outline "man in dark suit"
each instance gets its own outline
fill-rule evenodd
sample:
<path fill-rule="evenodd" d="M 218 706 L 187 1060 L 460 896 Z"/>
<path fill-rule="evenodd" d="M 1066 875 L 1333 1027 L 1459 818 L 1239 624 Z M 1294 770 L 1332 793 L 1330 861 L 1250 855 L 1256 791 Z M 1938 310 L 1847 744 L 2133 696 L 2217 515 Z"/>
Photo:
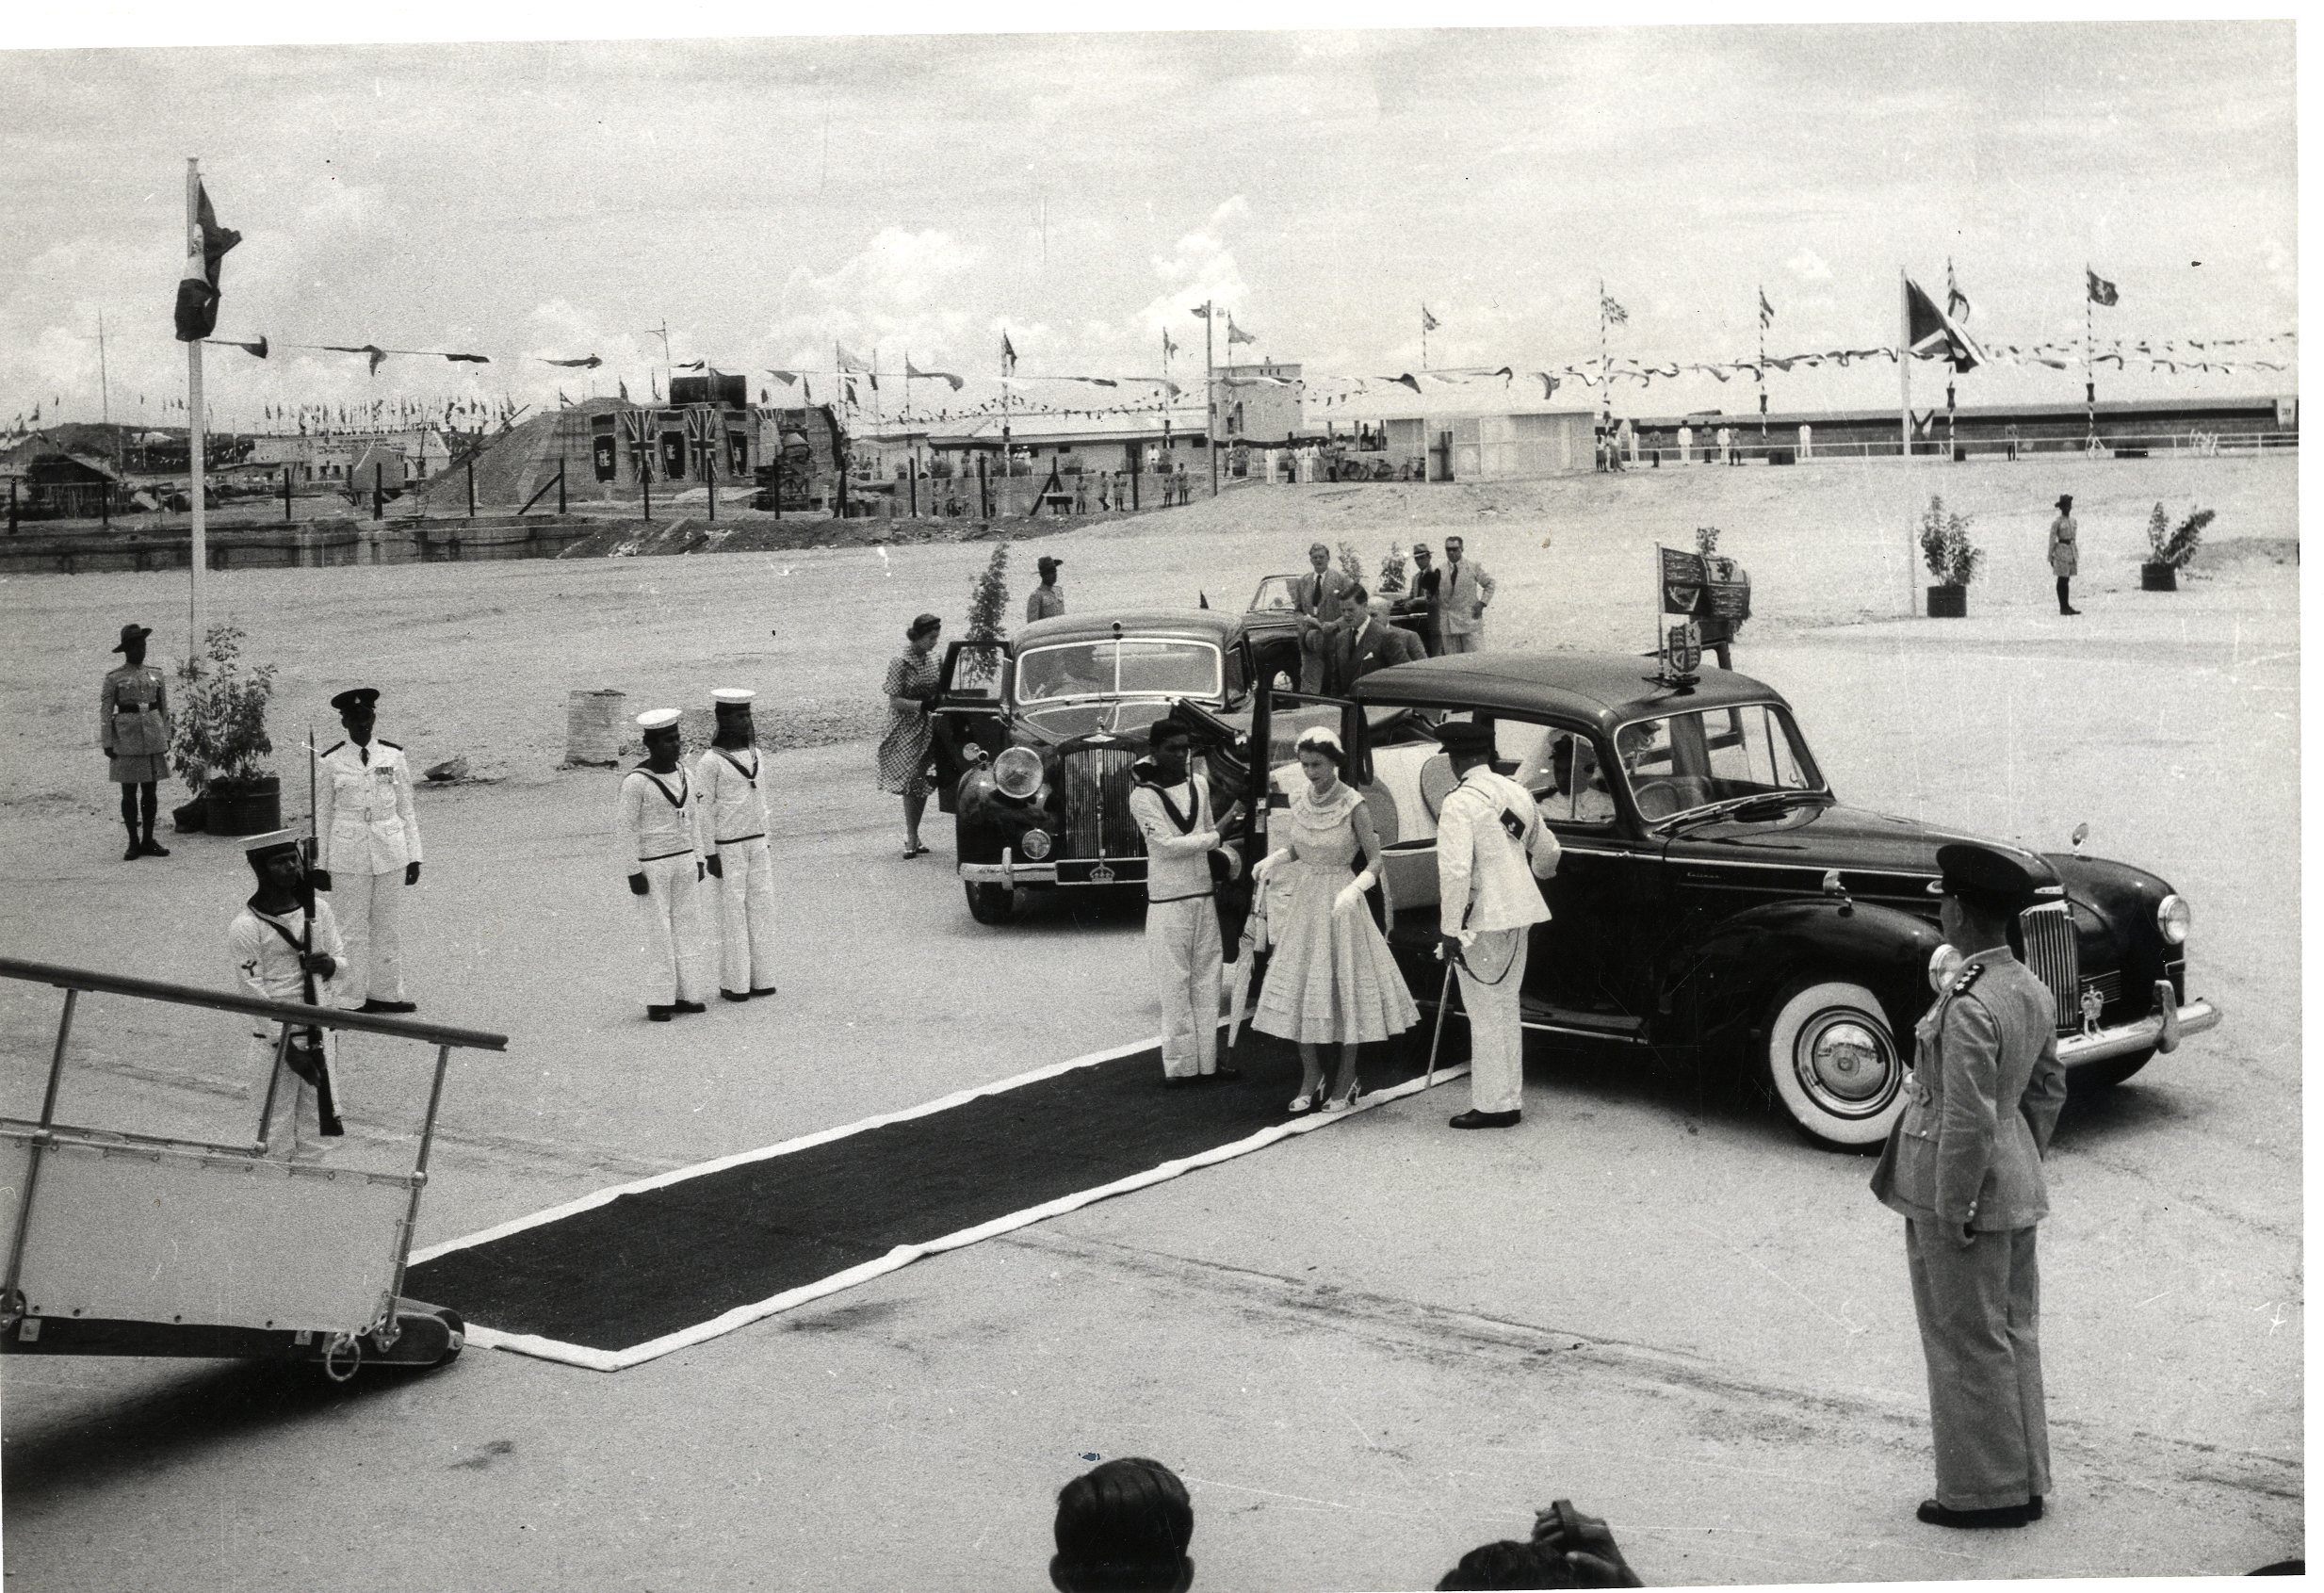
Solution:
<path fill-rule="evenodd" d="M 1411 596 L 1395 606 L 1395 613 L 1416 619 L 1415 629 L 1428 657 L 1438 657 L 1442 651 L 1439 625 L 1442 571 L 1434 567 L 1432 551 L 1426 543 L 1414 544 L 1411 554 L 1415 568 Z"/>
<path fill-rule="evenodd" d="M 1342 622 L 1329 634 L 1330 666 L 1326 687 L 1332 695 L 1345 695 L 1361 677 L 1394 664 L 1419 659 L 1427 656 L 1419 639 L 1408 631 L 1396 626 L 1373 614 L 1368 607 L 1369 595 L 1365 588 L 1357 584 L 1349 590 Z"/>
<path fill-rule="evenodd" d="M 2020 1527 L 2041 1517 L 2050 1471 L 2039 1335 L 2038 1223 L 2049 1209 L 2041 1161 L 2066 1095 L 2065 1072 L 2056 1054 L 2054 994 L 2007 949 L 2008 919 L 2037 893 L 2036 878 L 2016 856 L 1964 841 L 1939 848 L 1941 922 L 1948 942 L 1965 955 L 1959 973 L 1916 1026 L 1917 1049 L 1904 1105 L 1871 1182 L 1881 1202 L 1908 1218 L 1907 1258 L 1929 1385 L 1937 1490 L 1917 1511 L 1921 1521 L 1949 1527 Z"/>

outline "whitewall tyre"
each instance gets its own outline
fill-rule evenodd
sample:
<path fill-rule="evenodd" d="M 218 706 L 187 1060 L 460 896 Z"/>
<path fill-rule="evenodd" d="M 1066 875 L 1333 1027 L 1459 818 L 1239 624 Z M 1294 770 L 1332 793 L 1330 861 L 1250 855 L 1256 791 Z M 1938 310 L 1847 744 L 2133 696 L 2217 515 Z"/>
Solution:
<path fill-rule="evenodd" d="M 1764 1065 L 1770 1090 L 1803 1134 L 1836 1148 L 1861 1149 L 1881 1145 L 1903 1109 L 1903 1081 L 1910 1061 L 1899 1048 L 1879 1001 L 1870 990 L 1851 983 L 1826 980 L 1796 983 L 1779 999 L 1766 1031 Z"/>

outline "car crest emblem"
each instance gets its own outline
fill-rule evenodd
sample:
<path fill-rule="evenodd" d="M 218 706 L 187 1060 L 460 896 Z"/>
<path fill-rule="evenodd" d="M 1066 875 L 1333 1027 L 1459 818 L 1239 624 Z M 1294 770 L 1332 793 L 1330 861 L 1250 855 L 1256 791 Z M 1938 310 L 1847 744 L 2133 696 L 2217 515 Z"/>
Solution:
<path fill-rule="evenodd" d="M 2094 985 L 2086 987 L 2081 993 L 2080 1003 L 2083 1020 L 2083 1033 L 2093 1034 L 2098 1031 L 2100 1015 L 2103 1009 L 2104 996 Z"/>
<path fill-rule="evenodd" d="M 1670 626 L 1666 634 L 1664 656 L 1666 667 L 1670 675 L 1682 677 L 1692 675 L 1699 665 L 1702 654 L 1700 630 L 1696 623 L 1690 620 Z"/>
<path fill-rule="evenodd" d="M 1105 731 L 1097 731 L 1085 738 L 1085 744 L 1094 745 L 1104 745 L 1112 743 L 1118 739 Z"/>
<path fill-rule="evenodd" d="M 1098 863 L 1092 868 L 1089 878 L 1092 885 L 1108 885 L 1115 882 L 1117 876 L 1110 867 L 1102 863 Z"/>

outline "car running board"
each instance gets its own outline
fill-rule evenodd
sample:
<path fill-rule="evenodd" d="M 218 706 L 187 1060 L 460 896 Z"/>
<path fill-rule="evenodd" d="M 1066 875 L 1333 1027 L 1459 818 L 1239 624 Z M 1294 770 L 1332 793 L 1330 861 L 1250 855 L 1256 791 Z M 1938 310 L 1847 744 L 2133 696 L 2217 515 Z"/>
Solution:
<path fill-rule="evenodd" d="M 1520 1002 L 1521 1023 L 1524 1028 L 1559 1033 L 1637 1043 L 1643 1039 L 1644 1020 L 1633 1016 L 1568 1010 L 1528 1000 Z"/>

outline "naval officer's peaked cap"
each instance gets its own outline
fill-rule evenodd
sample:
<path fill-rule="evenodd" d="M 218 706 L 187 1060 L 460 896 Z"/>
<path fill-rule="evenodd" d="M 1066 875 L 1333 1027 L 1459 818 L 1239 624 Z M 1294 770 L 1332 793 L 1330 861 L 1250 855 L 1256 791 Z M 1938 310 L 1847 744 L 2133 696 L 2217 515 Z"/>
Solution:
<path fill-rule="evenodd" d="M 379 689 L 366 686 L 349 689 L 334 695 L 330 699 L 331 706 L 341 712 L 359 707 L 368 708 L 374 706 L 381 694 Z"/>
<path fill-rule="evenodd" d="M 1975 902 L 1999 906 L 2011 906 L 2035 894 L 2040 882 L 2019 860 L 1997 849 L 1973 842 L 1952 842 L 1938 848 L 1937 858 L 1942 876 L 1927 886 L 1931 894 L 1956 896 Z"/>

